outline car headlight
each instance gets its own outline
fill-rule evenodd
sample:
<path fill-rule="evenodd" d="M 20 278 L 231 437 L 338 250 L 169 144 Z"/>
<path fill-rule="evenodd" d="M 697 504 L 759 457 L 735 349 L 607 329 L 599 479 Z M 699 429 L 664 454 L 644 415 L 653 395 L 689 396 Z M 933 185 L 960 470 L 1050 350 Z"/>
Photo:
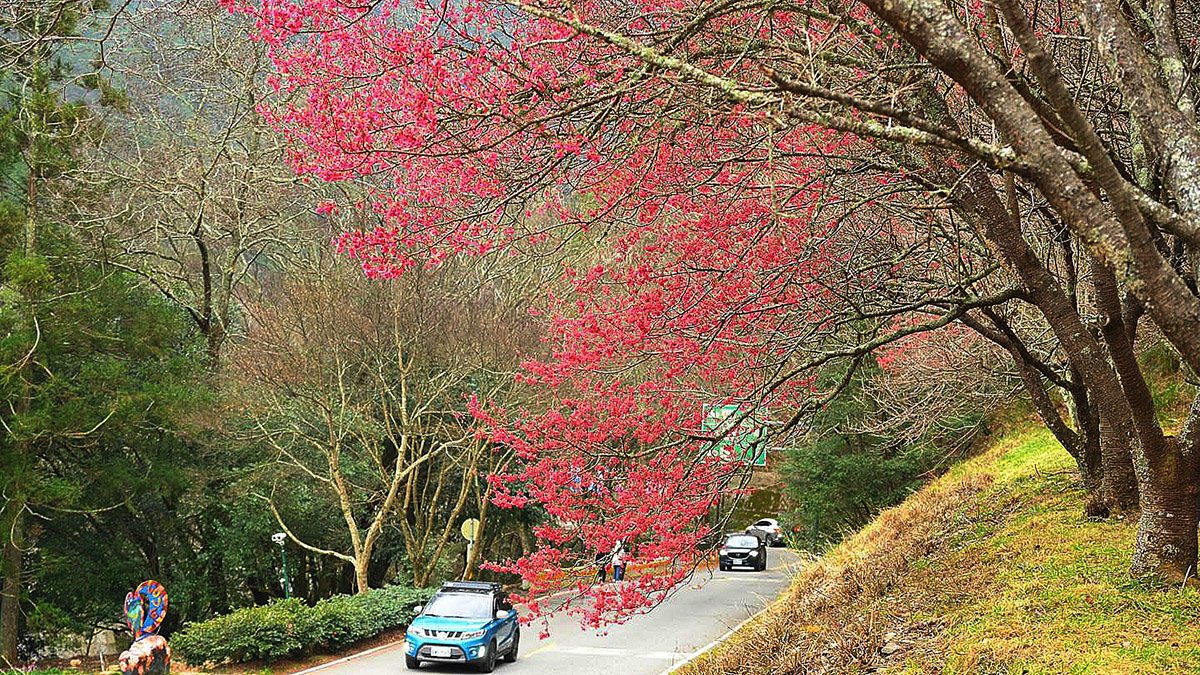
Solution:
<path fill-rule="evenodd" d="M 465 632 L 461 635 L 462 639 L 475 639 L 483 636 L 487 633 L 486 629 L 481 630 Z"/>
<path fill-rule="evenodd" d="M 728 555 L 729 553 L 728 549 L 724 548 L 721 548 L 719 552 L 720 555 Z"/>
<path fill-rule="evenodd" d="M 407 629 L 407 633 L 412 635 L 416 637 L 426 637 L 425 632 L 420 628 L 411 626 Z"/>
<path fill-rule="evenodd" d="M 755 557 L 759 554 L 759 550 L 753 550 L 749 552 L 748 556 L 751 557 Z"/>

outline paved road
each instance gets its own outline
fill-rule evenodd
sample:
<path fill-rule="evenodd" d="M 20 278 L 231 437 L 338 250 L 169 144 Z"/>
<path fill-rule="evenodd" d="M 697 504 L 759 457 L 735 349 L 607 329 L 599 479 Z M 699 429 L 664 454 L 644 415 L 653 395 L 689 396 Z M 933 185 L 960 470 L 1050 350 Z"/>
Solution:
<path fill-rule="evenodd" d="M 496 675 L 520 675 L 562 673 L 574 675 L 657 675 L 723 635 L 730 629 L 761 609 L 782 591 L 798 568 L 796 555 L 784 549 L 771 549 L 769 557 L 769 569 L 762 573 L 745 571 L 698 573 L 692 582 L 647 615 L 635 617 L 625 624 L 609 628 L 606 635 L 580 629 L 576 618 L 560 616 L 550 620 L 550 637 L 543 640 L 537 638 L 539 624 L 524 627 L 518 661 L 514 663 L 497 663 Z M 397 675 L 404 672 L 403 643 L 399 642 L 374 653 L 315 671 L 313 675 Z M 457 673 L 472 672 L 468 667 L 422 664 L 421 673 Z"/>

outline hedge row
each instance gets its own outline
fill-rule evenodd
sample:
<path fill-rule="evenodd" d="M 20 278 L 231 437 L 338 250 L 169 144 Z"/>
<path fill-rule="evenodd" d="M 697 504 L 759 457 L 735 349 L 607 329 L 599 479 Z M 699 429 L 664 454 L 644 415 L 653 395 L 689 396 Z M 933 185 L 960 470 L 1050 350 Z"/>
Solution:
<path fill-rule="evenodd" d="M 297 599 L 277 601 L 265 606 L 248 607 L 210 620 L 189 624 L 170 638 L 172 649 L 187 663 L 195 665 L 236 663 L 255 660 L 270 661 L 291 656 L 337 650 L 360 640 L 376 636 L 386 630 L 407 625 L 413 617 L 413 606 L 427 601 L 434 590 L 392 586 L 353 596 L 341 595 L 320 601 L 310 608 Z"/>

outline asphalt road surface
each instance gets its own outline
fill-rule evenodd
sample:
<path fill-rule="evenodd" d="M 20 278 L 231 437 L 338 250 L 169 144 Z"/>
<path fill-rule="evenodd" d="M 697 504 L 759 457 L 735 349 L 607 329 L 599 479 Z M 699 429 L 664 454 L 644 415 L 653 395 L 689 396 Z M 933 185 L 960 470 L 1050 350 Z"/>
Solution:
<path fill-rule="evenodd" d="M 520 675 L 560 673 L 574 675 L 655 675 L 662 673 L 720 637 L 768 604 L 783 591 L 799 568 L 797 555 L 785 549 L 769 549 L 767 571 L 702 572 L 665 602 L 649 613 L 608 629 L 606 634 L 580 629 L 577 618 L 559 615 L 550 621 L 550 637 L 538 640 L 539 623 L 523 627 L 519 656 L 515 663 L 498 662 L 495 673 L 499 675 Z M 397 675 L 406 672 L 404 662 L 403 641 L 371 653 L 312 671 L 313 675 Z M 423 673 L 459 673 L 474 672 L 468 667 L 425 663 L 419 671 Z"/>

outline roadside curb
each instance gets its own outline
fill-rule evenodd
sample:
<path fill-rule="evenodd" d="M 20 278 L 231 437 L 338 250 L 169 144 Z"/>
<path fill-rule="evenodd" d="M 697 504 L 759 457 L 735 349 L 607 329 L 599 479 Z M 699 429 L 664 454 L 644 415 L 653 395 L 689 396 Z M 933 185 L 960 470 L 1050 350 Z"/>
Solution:
<path fill-rule="evenodd" d="M 405 645 L 405 640 L 398 640 L 348 655 L 348 656 L 290 673 L 290 675 L 303 675 L 346 663 L 376 653 Z"/>

